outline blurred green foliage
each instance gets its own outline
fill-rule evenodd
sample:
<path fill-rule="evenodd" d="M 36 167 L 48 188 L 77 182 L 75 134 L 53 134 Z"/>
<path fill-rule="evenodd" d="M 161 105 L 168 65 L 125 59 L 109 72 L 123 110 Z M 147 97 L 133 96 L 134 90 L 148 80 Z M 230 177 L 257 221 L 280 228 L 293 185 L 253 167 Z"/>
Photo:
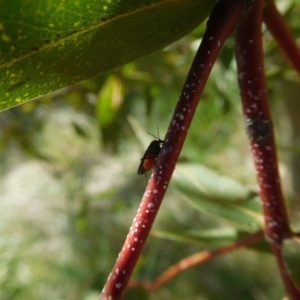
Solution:
<path fill-rule="evenodd" d="M 0 300 L 54 299 L 91 300 L 97 299 L 120 250 L 138 206 L 147 180 L 136 175 L 140 158 L 152 137 L 147 132 L 164 136 L 183 83 L 205 27 L 202 25 L 189 35 L 163 50 L 101 76 L 74 85 L 1 113 L 0 120 Z M 261 227 L 261 215 L 257 202 L 255 177 L 241 113 L 233 52 L 233 40 L 229 39 L 215 65 L 195 116 L 174 177 L 154 226 L 154 234 L 150 238 L 135 270 L 134 279 L 153 280 L 170 265 L 195 252 L 227 244 Z M 244 249 L 184 272 L 151 295 L 139 290 L 132 290 L 128 299 L 160 299 L 218 300 L 231 299 L 256 300 L 279 299 L 285 294 L 274 258 L 267 252 Z M 274 112 L 278 112 L 275 86 L 283 78 L 298 80 L 287 71 L 287 66 L 271 39 L 266 35 L 266 71 L 272 74 L 267 78 Z M 299 7 L 289 0 L 288 20 L 296 37 L 300 37 Z M 191 186 L 181 184 L 188 181 L 182 171 L 182 166 L 189 166 L 188 175 L 197 178 L 197 173 L 207 180 Z M 250 222 L 243 227 L 240 223 L 240 213 L 242 208 Z M 223 196 L 218 188 L 223 184 L 225 189 Z M 279 113 L 275 119 L 275 126 L 282 117 Z M 279 134 L 278 143 L 283 143 Z"/>

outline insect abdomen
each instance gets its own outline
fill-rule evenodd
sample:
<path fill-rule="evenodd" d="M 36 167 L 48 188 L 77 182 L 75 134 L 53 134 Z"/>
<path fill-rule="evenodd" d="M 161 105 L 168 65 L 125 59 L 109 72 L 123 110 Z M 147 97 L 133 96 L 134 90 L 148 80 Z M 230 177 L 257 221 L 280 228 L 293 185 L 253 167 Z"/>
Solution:
<path fill-rule="evenodd" d="M 138 169 L 138 175 L 141 175 L 145 173 L 154 167 L 155 163 L 160 152 L 161 146 L 161 145 L 163 142 L 164 141 L 159 139 L 157 140 L 152 141 L 146 150 L 142 158 L 141 157 L 141 162 Z"/>

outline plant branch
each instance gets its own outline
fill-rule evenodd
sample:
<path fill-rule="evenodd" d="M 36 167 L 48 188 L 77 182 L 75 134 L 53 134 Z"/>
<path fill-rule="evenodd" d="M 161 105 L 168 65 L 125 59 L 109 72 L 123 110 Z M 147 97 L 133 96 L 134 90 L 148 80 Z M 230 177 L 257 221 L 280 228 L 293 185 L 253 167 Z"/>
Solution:
<path fill-rule="evenodd" d="M 270 245 L 273 252 L 276 258 L 279 269 L 289 297 L 289 300 L 299 300 L 300 298 L 300 291 L 292 277 L 291 274 L 287 268 L 286 264 L 284 260 L 282 249 L 282 247 L 278 247 L 274 245 Z"/>
<path fill-rule="evenodd" d="M 213 65 L 226 39 L 233 31 L 243 12 L 243 1 L 225 0 L 217 3 L 207 23 L 207 28 L 188 75 L 171 121 L 160 155 L 156 164 L 157 165 L 150 179 L 135 218 L 128 234 L 126 240 L 104 288 L 100 300 L 118 300 L 122 298 L 124 292 L 138 258 L 143 248 L 165 193 L 173 172 L 185 139 L 200 98 Z"/>
<path fill-rule="evenodd" d="M 268 0 L 264 9 L 263 14 L 263 20 L 269 30 L 277 42 L 279 46 L 287 58 L 292 67 L 297 71 L 300 77 L 300 52 L 299 48 L 296 43 L 295 40 L 286 24 L 284 19 L 277 9 L 274 0 Z"/>
<path fill-rule="evenodd" d="M 267 92 L 265 80 L 263 61 L 262 38 L 262 17 L 264 1 L 262 0 L 253 1 L 252 6 L 247 16 L 239 27 L 237 32 L 236 41 L 236 55 L 238 70 L 238 78 L 243 106 L 243 110 L 246 120 L 247 130 L 251 144 L 251 148 L 256 170 L 265 221 L 265 231 L 266 237 L 276 258 L 286 289 L 292 300 L 300 299 L 300 295 L 287 270 L 283 262 L 281 252 L 284 239 L 290 237 L 291 235 L 287 213 L 281 188 L 279 175 L 275 141 L 270 112 L 267 100 Z"/>
<path fill-rule="evenodd" d="M 264 1 L 260 0 L 253 2 L 253 6 L 244 22 L 238 28 L 236 39 L 236 56 L 238 68 L 238 78 L 242 100 L 243 110 L 246 120 L 247 129 L 251 144 L 251 148 L 254 159 L 260 191 L 261 198 L 264 212 L 266 229 L 265 229 L 268 241 L 280 245 L 285 237 L 290 235 L 288 219 L 280 184 L 274 134 L 270 112 L 267 100 L 267 90 L 265 80 L 263 61 L 261 25 L 262 25 L 262 8 Z"/>

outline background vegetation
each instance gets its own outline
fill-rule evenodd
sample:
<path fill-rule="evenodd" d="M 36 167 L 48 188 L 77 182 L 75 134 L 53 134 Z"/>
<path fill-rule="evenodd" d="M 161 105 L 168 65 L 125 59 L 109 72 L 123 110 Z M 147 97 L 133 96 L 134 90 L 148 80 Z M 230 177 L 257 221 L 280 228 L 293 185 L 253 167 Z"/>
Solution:
<path fill-rule="evenodd" d="M 202 25 L 186 37 L 158 52 L 105 74 L 69 87 L 14 108 L 1 112 L 0 117 L 0 286 L 0 300 L 50 299 L 97 299 L 122 245 L 146 184 L 146 179 L 136 175 L 141 156 L 152 137 L 146 133 L 158 134 L 163 138 L 183 83 L 204 29 Z M 233 52 L 233 42 L 229 40 L 214 68 L 192 126 L 181 159 L 181 163 L 202 164 L 238 181 L 252 191 L 257 189 L 241 111 Z M 285 294 L 272 256 L 267 252 L 245 249 L 238 252 L 186 271 L 153 294 L 147 295 L 134 290 L 128 299 L 221 299 L 254 299 L 258 300 L 279 299 Z M 219 234 L 214 240 L 212 232 L 209 238 L 190 243 L 151 236 L 133 278 L 153 280 L 166 268 L 184 257 L 198 251 L 229 243 L 231 231 L 239 227 L 228 219 L 219 217 L 220 211 L 209 215 L 198 211 L 181 197 L 176 186 L 171 185 L 153 230 L 177 232 L 187 230 L 198 232 L 214 228 Z M 281 161 L 281 171 L 294 228 L 299 228 L 299 117 L 299 80 L 279 52 L 271 37 L 265 33 L 266 68 L 269 90 Z M 281 1 L 287 21 L 297 40 L 300 36 L 299 1 Z M 249 232 L 253 231 L 249 225 L 245 230 Z"/>

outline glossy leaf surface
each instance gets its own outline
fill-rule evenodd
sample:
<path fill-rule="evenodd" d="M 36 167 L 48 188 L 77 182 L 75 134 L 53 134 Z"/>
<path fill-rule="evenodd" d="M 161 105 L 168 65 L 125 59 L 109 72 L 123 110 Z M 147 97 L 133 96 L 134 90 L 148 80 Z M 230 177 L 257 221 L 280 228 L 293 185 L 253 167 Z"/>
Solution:
<path fill-rule="evenodd" d="M 216 1 L 204 0 L 176 0 L 170 1 L 154 0 L 134 1 L 136 0 L 116 1 L 91 0 L 65 1 L 56 0 L 50 1 L 37 0 L 33 2 L 29 0 L 1 0 L 0 5 L 0 111 L 72 84 L 105 72 L 158 50 L 177 40 L 199 25 L 208 15 Z"/>
<path fill-rule="evenodd" d="M 219 174 L 202 165 L 190 164 L 176 165 L 176 171 L 174 175 L 174 182 L 179 191 L 180 191 L 181 197 L 201 212 L 225 219 L 236 225 L 237 227 L 248 230 L 253 232 L 262 228 L 263 224 L 263 219 L 259 197 L 238 182 L 228 177 Z"/>

